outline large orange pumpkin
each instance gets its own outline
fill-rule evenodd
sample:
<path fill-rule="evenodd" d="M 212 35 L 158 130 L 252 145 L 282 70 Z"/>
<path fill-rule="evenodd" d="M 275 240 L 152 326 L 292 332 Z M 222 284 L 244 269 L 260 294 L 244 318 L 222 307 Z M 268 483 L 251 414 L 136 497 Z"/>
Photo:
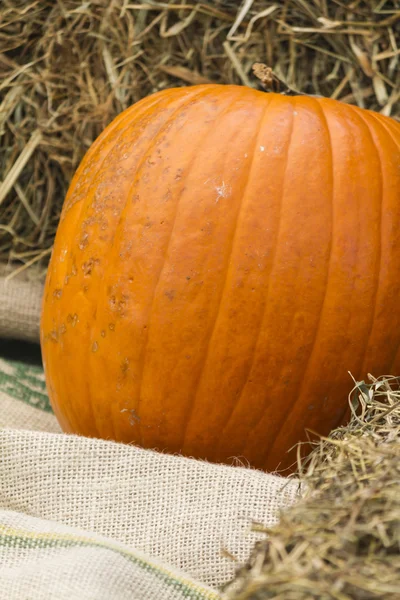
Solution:
<path fill-rule="evenodd" d="M 42 321 L 42 348 L 49 393 L 56 415 L 65 431 L 122 441 L 216 461 L 229 461 L 236 456 L 262 468 L 286 467 L 294 458 L 285 452 L 305 436 L 305 428 L 325 434 L 344 419 L 351 382 L 349 371 L 357 378 L 400 371 L 400 125 L 390 118 L 327 99 L 302 96 L 289 97 L 236 86 L 207 85 L 163 91 L 141 101 L 118 116 L 91 147 L 73 179 L 64 206 L 48 273 Z"/>

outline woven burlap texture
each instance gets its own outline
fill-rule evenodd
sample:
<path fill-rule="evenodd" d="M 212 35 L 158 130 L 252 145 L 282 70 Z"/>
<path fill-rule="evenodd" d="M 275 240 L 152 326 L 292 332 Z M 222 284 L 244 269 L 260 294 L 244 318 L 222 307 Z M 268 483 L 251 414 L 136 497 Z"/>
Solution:
<path fill-rule="evenodd" d="M 217 592 L 170 567 L 131 548 L 98 535 L 15 512 L 0 510 L 0 600 L 220 600 L 221 596 Z"/>
<path fill-rule="evenodd" d="M 242 561 L 246 559 L 257 535 L 251 531 L 252 521 L 260 522 L 269 526 L 276 522 L 279 509 L 292 503 L 298 491 L 297 483 L 251 469 L 210 464 L 177 456 L 171 456 L 116 443 L 64 435 L 20 430 L 2 430 L 0 434 L 0 470 L 1 508 L 57 522 L 111 538 L 176 567 L 196 579 L 213 587 L 218 587 L 233 575 L 235 565 L 231 559 L 223 554 L 226 550 Z"/>
<path fill-rule="evenodd" d="M 39 335 L 40 314 L 43 290 L 43 283 L 40 279 L 30 280 L 28 274 L 24 273 L 14 278 L 8 279 L 5 274 L 7 271 L 4 266 L 0 266 L 0 338 L 11 338 L 32 341 L 38 341 Z"/>

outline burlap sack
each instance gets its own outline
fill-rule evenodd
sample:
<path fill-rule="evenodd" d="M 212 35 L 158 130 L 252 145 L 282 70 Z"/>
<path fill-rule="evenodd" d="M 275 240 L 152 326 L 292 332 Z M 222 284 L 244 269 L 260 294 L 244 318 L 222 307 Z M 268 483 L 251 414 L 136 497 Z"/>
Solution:
<path fill-rule="evenodd" d="M 0 510 L 0 599 L 5 600 L 190 600 L 218 600 L 222 597 L 217 592 L 158 561 L 124 545 L 98 535 L 50 521 L 27 516 L 17 512 Z"/>
<path fill-rule="evenodd" d="M 33 277 L 28 270 L 22 272 L 18 277 L 7 279 L 7 275 L 11 273 L 5 266 L 0 265 L 0 338 L 11 338 L 32 341 L 38 341 L 39 337 L 39 331 L 40 315 L 43 286 L 43 278 Z"/>
<path fill-rule="evenodd" d="M 115 599 L 160 600 L 220 598 L 218 590 L 234 573 L 235 564 L 229 553 L 240 562 L 246 559 L 257 537 L 251 530 L 253 520 L 270 526 L 278 520 L 278 510 L 295 502 L 299 489 L 297 480 L 289 481 L 251 469 L 210 464 L 177 456 L 170 456 L 125 445 L 61 434 L 47 398 L 42 368 L 0 359 L 0 529 L 0 599 Z"/>

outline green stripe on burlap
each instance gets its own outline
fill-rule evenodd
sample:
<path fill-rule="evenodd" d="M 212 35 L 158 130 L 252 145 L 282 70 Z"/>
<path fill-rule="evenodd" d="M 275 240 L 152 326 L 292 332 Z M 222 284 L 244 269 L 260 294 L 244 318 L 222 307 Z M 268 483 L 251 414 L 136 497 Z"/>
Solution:
<path fill-rule="evenodd" d="M 51 413 L 52 411 L 49 399 L 47 395 L 43 369 L 40 367 L 23 363 L 16 361 L 11 361 L 0 358 L 0 389 L 5 393 L 11 397 L 24 402 L 29 405 L 43 411 Z"/>
<path fill-rule="evenodd" d="M 109 542 L 96 540 L 83 536 L 68 534 L 42 533 L 35 533 L 17 528 L 0 525 L 0 547 L 12 549 L 35 550 L 79 547 L 100 548 L 116 553 L 142 570 L 161 581 L 165 586 L 172 587 L 183 598 L 191 600 L 220 600 L 220 595 L 202 586 L 175 574 L 167 568 L 145 560 L 127 549 Z"/>

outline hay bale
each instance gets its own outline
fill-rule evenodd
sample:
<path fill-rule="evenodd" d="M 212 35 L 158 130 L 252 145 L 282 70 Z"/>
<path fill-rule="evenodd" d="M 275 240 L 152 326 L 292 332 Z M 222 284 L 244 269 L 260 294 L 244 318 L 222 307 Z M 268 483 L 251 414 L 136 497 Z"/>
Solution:
<path fill-rule="evenodd" d="M 400 12 L 393 3 L 290 0 L 279 2 L 272 0 L 218 0 L 214 2 L 97 0 L 86 2 L 75 0 L 51 1 L 1 0 L 0 66 L 1 72 L 0 97 L 0 260 L 27 266 L 36 263 L 46 264 L 55 233 L 63 200 L 72 175 L 84 153 L 104 127 L 123 109 L 148 94 L 172 86 L 210 82 L 258 85 L 251 72 L 252 63 L 262 61 L 273 67 L 276 75 L 298 90 L 337 98 L 399 118 L 400 110 L 399 28 Z"/>
<path fill-rule="evenodd" d="M 237 572 L 237 577 L 227 588 L 227 598 L 234 600 L 372 600 L 380 599 L 393 600 L 400 598 L 400 378 L 371 378 L 371 384 L 357 383 L 352 399 L 352 417 L 348 426 L 337 429 L 326 439 L 321 440 L 303 468 L 301 477 L 306 490 L 302 500 L 282 514 L 279 525 L 266 532 L 270 536 L 256 546 L 248 563 Z"/>

